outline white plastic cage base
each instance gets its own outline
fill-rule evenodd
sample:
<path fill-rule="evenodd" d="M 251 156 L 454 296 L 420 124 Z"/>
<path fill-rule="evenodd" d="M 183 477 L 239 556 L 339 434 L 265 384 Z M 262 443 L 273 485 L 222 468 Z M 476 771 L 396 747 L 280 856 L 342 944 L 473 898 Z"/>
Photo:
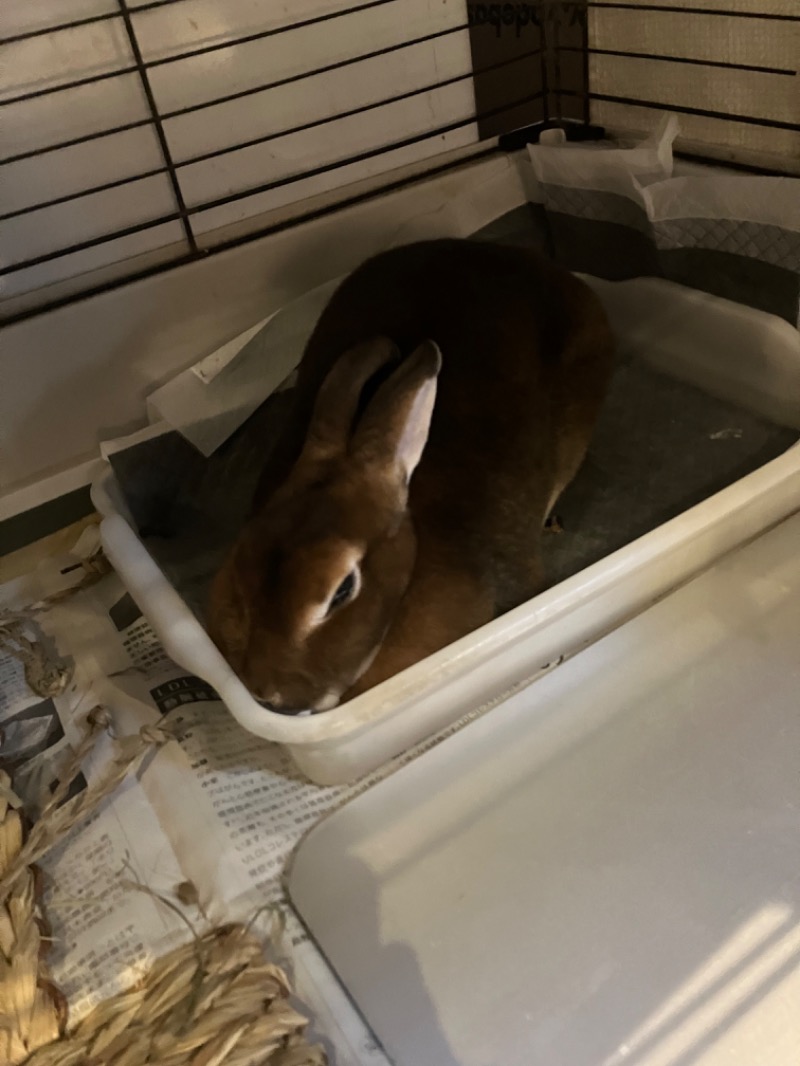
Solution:
<path fill-rule="evenodd" d="M 174 660 L 212 685 L 238 722 L 253 734 L 285 745 L 299 769 L 317 785 L 351 783 L 473 711 L 491 704 L 621 624 L 734 548 L 800 509 L 800 447 L 799 443 L 764 466 L 611 555 L 346 704 L 324 714 L 293 718 L 267 711 L 251 697 L 139 539 L 110 470 L 93 486 L 93 502 L 102 515 L 101 534 L 106 554 Z M 587 279 L 604 300 L 622 348 L 632 348 L 660 370 L 780 423 L 800 429 L 800 333 L 778 318 L 663 281 L 644 279 L 615 283 Z"/>

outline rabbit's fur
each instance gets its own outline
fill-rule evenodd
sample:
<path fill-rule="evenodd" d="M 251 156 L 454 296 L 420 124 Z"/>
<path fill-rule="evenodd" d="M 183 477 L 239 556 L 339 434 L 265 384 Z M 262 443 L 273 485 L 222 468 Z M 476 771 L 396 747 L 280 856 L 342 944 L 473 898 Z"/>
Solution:
<path fill-rule="evenodd" d="M 319 319 L 300 366 L 291 415 L 263 473 L 250 518 L 213 581 L 207 616 L 212 638 L 255 697 L 279 710 L 326 710 L 384 680 L 535 595 L 542 587 L 540 548 L 543 526 L 556 500 L 581 465 L 611 375 L 614 345 L 606 315 L 592 291 L 568 272 L 528 250 L 469 240 L 443 239 L 398 247 L 366 261 L 341 284 Z"/>

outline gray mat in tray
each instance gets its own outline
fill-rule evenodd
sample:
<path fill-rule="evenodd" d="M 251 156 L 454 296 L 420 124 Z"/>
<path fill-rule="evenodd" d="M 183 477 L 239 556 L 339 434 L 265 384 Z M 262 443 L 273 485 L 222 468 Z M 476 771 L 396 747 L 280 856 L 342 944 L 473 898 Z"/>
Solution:
<path fill-rule="evenodd" d="M 634 540 L 781 454 L 797 440 L 797 434 L 650 369 L 636 359 L 619 364 L 584 467 L 555 508 L 565 531 L 544 537 L 548 584 L 555 584 Z M 246 515 L 259 471 L 288 409 L 289 392 L 271 396 L 237 432 L 207 461 L 175 431 L 116 454 L 111 461 L 118 481 L 150 553 L 200 619 L 209 577 Z"/>

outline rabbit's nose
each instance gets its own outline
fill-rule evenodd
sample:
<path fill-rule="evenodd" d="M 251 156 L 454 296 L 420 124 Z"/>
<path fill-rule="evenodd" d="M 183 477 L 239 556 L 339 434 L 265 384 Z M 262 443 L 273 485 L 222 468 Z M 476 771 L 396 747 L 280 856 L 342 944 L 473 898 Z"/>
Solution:
<path fill-rule="evenodd" d="M 312 712 L 295 707 L 292 707 L 281 704 L 277 705 L 263 704 L 266 709 L 278 714 L 286 716 L 304 716 Z"/>
<path fill-rule="evenodd" d="M 285 700 L 277 693 L 270 693 L 268 698 L 258 698 L 258 703 L 267 710 L 275 713 L 287 715 L 294 715 L 298 713 L 298 709 L 293 707 L 287 706 Z"/>
<path fill-rule="evenodd" d="M 268 710 L 280 710 L 282 703 L 281 697 L 277 692 L 269 691 L 269 692 L 260 694 L 256 697 L 259 703 Z"/>

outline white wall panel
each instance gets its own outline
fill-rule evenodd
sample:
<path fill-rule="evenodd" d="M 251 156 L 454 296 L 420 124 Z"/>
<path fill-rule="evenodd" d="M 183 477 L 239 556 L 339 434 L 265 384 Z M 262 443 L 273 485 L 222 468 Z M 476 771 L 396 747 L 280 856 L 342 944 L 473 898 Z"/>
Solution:
<path fill-rule="evenodd" d="M 689 17 L 676 12 L 650 11 L 637 15 L 629 10 L 593 8 L 590 12 L 591 44 L 593 48 L 646 53 L 668 57 L 682 57 L 691 59 L 797 70 L 800 28 L 798 24 L 776 20 L 726 17 L 709 14 L 693 14 Z M 752 8 L 763 11 L 766 5 L 750 3 Z M 694 7 L 709 8 L 708 0 L 704 0 Z M 690 78 L 695 68 L 685 70 Z"/>
<path fill-rule="evenodd" d="M 201 246 L 212 247 L 219 233 L 227 235 L 229 227 L 233 227 L 237 221 L 250 217 L 253 211 L 272 212 L 295 202 L 298 194 L 304 199 L 328 192 L 331 188 L 330 174 L 326 173 L 303 179 L 292 186 L 287 186 L 250 198 L 246 209 L 243 203 L 227 205 L 205 211 L 198 219 L 198 229 Z M 337 187 L 344 189 L 375 176 L 389 172 L 474 144 L 477 132 L 474 126 L 466 126 L 423 142 L 397 149 L 377 157 L 340 167 L 336 172 Z M 203 233 L 204 227 L 208 227 L 208 234 Z M 238 232 L 244 232 L 240 225 Z"/>
<path fill-rule="evenodd" d="M 0 106 L 0 122 L 2 126 L 2 159 L 37 150 L 132 123 L 149 121 L 145 98 L 136 74 L 127 74 L 98 83 L 63 90 L 58 93 Z M 84 168 L 87 180 L 91 180 L 93 169 L 93 157 L 87 154 Z M 54 154 L 41 163 L 46 167 L 60 168 L 58 157 Z M 98 144 L 97 149 L 116 154 L 107 144 Z"/>
<path fill-rule="evenodd" d="M 55 88 L 79 79 L 94 77 L 132 66 L 133 59 L 129 43 L 120 19 L 110 19 L 82 26 L 32 37 L 10 43 L 4 48 L 4 61 L 0 69 L 0 101 L 23 93 Z"/>
<path fill-rule="evenodd" d="M 142 11 L 136 17 L 137 34 L 146 60 L 155 60 L 251 35 L 337 14 L 342 11 L 372 5 L 373 0 L 224 0 L 181 0 Z M 131 9 L 147 4 L 150 0 L 128 0 Z M 406 0 L 390 0 L 389 5 L 395 4 L 399 7 Z"/>
<path fill-rule="evenodd" d="M 650 130 L 656 115 L 641 104 L 656 104 L 680 114 L 681 135 L 676 145 L 719 158 L 795 171 L 800 168 L 800 132 L 795 127 L 800 126 L 800 4 L 795 0 L 674 0 L 660 6 L 676 10 L 649 10 L 653 0 L 626 0 L 626 7 L 596 3 L 589 9 L 590 85 L 592 94 L 618 98 L 612 101 L 593 98 L 592 121 L 615 128 Z M 701 110 L 731 117 L 691 114 Z M 636 58 L 618 53 L 634 53 L 652 58 Z"/>
<path fill-rule="evenodd" d="M 58 249 L 93 241 L 107 232 L 107 218 L 114 217 L 117 230 L 125 230 L 148 222 L 154 217 L 169 218 L 175 211 L 168 179 L 162 174 L 78 199 L 67 205 L 62 204 L 33 211 L 6 220 L 2 223 L 3 231 L 4 259 L 6 264 L 22 263 L 29 259 L 45 256 Z M 93 246 L 89 269 L 108 261 L 108 241 Z M 141 233 L 146 245 L 151 246 L 152 235 L 144 228 Z M 14 274 L 7 276 L 8 295 L 13 294 Z M 60 243 L 53 247 L 55 229 Z M 142 250 L 141 241 L 136 242 L 137 252 Z"/>
<path fill-rule="evenodd" d="M 677 146 L 714 159 L 776 168 L 789 173 L 800 173 L 800 132 L 745 125 L 731 121 L 713 120 L 705 117 L 681 114 L 680 119 L 681 135 L 676 142 Z M 612 131 L 638 131 L 638 135 L 653 129 L 655 123 L 668 109 L 661 110 L 594 100 L 592 107 L 592 119 Z"/>
<path fill-rule="evenodd" d="M 86 274 L 86 285 L 101 283 L 103 267 L 118 276 L 121 264 L 168 249 L 177 257 L 192 252 L 192 240 L 209 247 L 252 220 L 252 231 L 264 227 L 267 215 L 306 198 L 347 186 L 477 140 L 465 0 L 290 0 L 127 0 L 130 21 L 145 68 L 140 72 L 118 0 L 6 0 L 2 31 L 7 39 L 0 88 L 0 122 L 3 132 L 0 178 L 0 308 L 13 315 L 23 294 L 39 292 L 40 304 L 57 297 L 48 287 Z M 179 195 L 191 209 L 187 222 L 163 222 L 180 211 Z M 237 200 L 200 213 L 193 209 L 232 196 Z M 163 135 L 162 143 L 144 83 L 146 77 Z M 118 232 L 134 225 L 146 228 L 121 238 Z M 27 260 L 64 254 L 26 267 Z M 95 239 L 93 248 L 68 250 Z"/>
<path fill-rule="evenodd" d="M 181 168 L 181 183 L 189 205 L 202 204 L 262 184 L 265 173 L 277 182 L 320 168 L 342 163 L 375 150 L 377 132 L 388 131 L 392 143 L 422 137 L 429 131 L 457 123 L 468 125 L 470 137 L 475 137 L 472 121 L 474 102 L 470 85 L 457 83 L 430 94 L 405 99 L 364 114 L 358 114 L 302 132 L 274 139 L 262 144 Z M 418 142 L 416 155 L 426 156 L 437 150 L 436 137 Z M 356 171 L 359 177 L 386 166 L 386 152 L 371 157 L 372 170 Z M 322 185 L 342 184 L 342 174 L 329 170 Z M 244 200 L 239 200 L 234 211 L 251 210 Z M 200 215 L 197 220 L 198 229 L 208 229 L 208 223 Z"/>
<path fill-rule="evenodd" d="M 364 54 L 401 44 L 406 40 L 465 25 L 466 21 L 462 0 L 435 4 L 427 0 L 394 0 L 378 7 L 370 7 L 324 22 L 305 25 L 274 35 L 154 66 L 149 73 L 160 111 L 164 114 L 239 91 L 307 73 L 321 67 L 354 59 Z M 300 99 L 310 91 L 302 81 L 295 88 Z M 146 61 L 153 58 L 144 52 Z"/>
<path fill-rule="evenodd" d="M 3 38 L 9 38 L 38 31 L 48 31 L 56 24 L 82 19 L 87 19 L 118 12 L 117 0 L 58 0 L 54 3 L 43 0 L 15 3 L 6 2 L 3 6 L 1 25 Z"/>
<path fill-rule="evenodd" d="M 702 9 L 706 11 L 716 11 L 721 13 L 736 12 L 746 13 L 759 12 L 779 15 L 796 14 L 795 0 L 623 0 L 627 7 L 633 8 L 642 7 L 642 18 L 646 12 L 648 18 L 651 13 L 646 10 L 655 4 L 675 9 L 679 11 L 687 9 Z M 613 0 L 592 0 L 592 9 L 597 10 L 607 7 L 611 9 L 620 5 Z"/>
<path fill-rule="evenodd" d="M 335 116 L 356 108 L 371 106 L 385 99 L 458 76 L 464 76 L 466 84 L 471 67 L 468 33 L 464 29 L 448 38 L 407 46 L 386 54 L 314 75 L 300 83 L 292 82 L 249 96 L 165 120 L 165 125 L 177 163 L 199 154 Z"/>
<path fill-rule="evenodd" d="M 133 234 L 117 238 L 22 269 L 3 278 L 3 294 L 13 312 L 36 308 L 36 300 L 30 295 L 45 286 L 55 286 L 71 281 L 70 293 L 81 292 L 83 278 L 88 288 L 95 278 L 101 284 L 117 277 L 123 277 L 133 268 L 144 269 L 169 259 L 177 258 L 185 249 L 185 241 L 180 223 L 173 222 L 150 227 Z M 53 358 L 59 358 L 59 352 L 53 351 Z"/>
<path fill-rule="evenodd" d="M 62 149 L 51 156 L 58 165 L 52 166 L 47 155 L 33 156 L 10 163 L 2 168 L 2 212 L 17 211 L 44 204 L 59 197 L 77 193 L 87 187 L 87 177 L 93 187 L 131 177 L 131 161 L 135 160 L 136 174 L 163 168 L 164 164 L 156 136 L 151 126 L 146 125 L 104 138 Z"/>
<path fill-rule="evenodd" d="M 625 96 L 663 104 L 665 108 L 692 108 L 790 123 L 800 123 L 800 84 L 793 79 L 785 79 L 771 74 L 742 70 L 733 71 L 711 67 L 691 67 L 675 64 L 657 64 L 651 60 L 615 56 L 593 55 L 590 59 L 590 81 L 593 93 Z"/>

